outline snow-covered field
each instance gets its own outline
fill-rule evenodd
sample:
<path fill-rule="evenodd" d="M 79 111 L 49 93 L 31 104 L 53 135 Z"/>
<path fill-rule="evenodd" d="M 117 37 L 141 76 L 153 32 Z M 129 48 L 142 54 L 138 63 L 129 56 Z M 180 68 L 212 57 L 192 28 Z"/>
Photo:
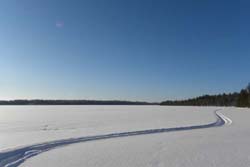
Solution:
<path fill-rule="evenodd" d="M 207 167 L 216 166 L 223 166 L 233 167 L 237 166 L 246 167 L 250 166 L 250 109 L 207 107 L 177 107 L 155 106 L 0 106 L 0 166 L 11 167 L 17 164 L 12 162 L 26 160 L 19 165 L 22 167 L 75 167 L 86 166 L 90 167 L 105 166 L 109 167 L 116 166 L 132 167 L 135 166 L 150 166 L 154 167 L 161 166 L 186 167 L 203 166 Z M 92 136 L 91 141 L 85 140 L 87 136 Z M 39 148 L 46 152 L 38 154 Z M 218 116 L 213 112 L 219 109 Z M 165 129 L 164 133 L 160 133 L 159 129 L 163 131 Z M 16 155 L 9 159 L 10 155 Z M 225 124 L 222 124 L 222 118 Z M 26 151 L 24 154 L 20 151 Z M 133 135 L 141 133 L 141 135 Z"/>

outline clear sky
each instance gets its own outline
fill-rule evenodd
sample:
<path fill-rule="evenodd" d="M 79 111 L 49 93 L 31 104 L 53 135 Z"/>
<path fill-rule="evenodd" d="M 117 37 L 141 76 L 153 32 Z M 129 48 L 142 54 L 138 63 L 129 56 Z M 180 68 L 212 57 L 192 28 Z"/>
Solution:
<path fill-rule="evenodd" d="M 181 99 L 206 94 L 240 91 L 250 80 L 250 16 L 248 0 L 102 0 L 1 0 L 0 6 L 0 99 L 40 98 L 53 99 L 109 99 L 132 100 L 160 101 L 168 99 Z"/>

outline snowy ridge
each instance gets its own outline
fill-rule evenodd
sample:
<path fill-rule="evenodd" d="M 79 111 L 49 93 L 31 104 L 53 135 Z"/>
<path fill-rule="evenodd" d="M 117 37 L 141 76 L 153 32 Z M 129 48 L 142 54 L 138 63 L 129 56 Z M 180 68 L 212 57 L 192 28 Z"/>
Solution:
<path fill-rule="evenodd" d="M 209 124 L 199 125 L 181 127 L 169 128 L 153 129 L 136 131 L 128 132 L 114 133 L 102 135 L 90 136 L 75 138 L 66 139 L 38 144 L 33 145 L 8 151 L 0 153 L 0 167 L 16 167 L 18 166 L 26 160 L 37 155 L 50 150 L 68 145 L 77 143 L 91 141 L 116 138 L 132 136 L 143 135 L 160 133 L 169 132 L 183 131 L 188 130 L 202 129 L 206 128 L 219 127 L 224 125 L 228 125 L 232 124 L 232 120 L 222 114 L 223 113 L 217 112 L 221 109 L 217 109 L 219 110 L 214 111 L 217 118 L 215 122 Z"/>

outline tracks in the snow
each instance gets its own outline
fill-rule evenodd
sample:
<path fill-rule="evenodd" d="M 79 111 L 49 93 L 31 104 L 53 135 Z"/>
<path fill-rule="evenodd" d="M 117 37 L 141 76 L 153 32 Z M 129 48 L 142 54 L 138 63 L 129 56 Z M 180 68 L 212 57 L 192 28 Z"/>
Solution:
<path fill-rule="evenodd" d="M 0 153 L 0 167 L 17 167 L 27 159 L 42 153 L 50 150 L 53 149 L 71 144 L 73 144 L 83 142 L 99 140 L 107 139 L 124 137 L 142 135 L 161 133 L 168 132 L 184 131 L 188 130 L 201 129 L 215 127 L 217 127 L 225 125 L 229 125 L 233 122 L 232 121 L 221 113 L 217 112 L 220 110 L 216 110 L 215 113 L 217 120 L 214 122 L 209 124 L 181 127 L 171 128 L 153 129 L 137 131 L 126 132 L 118 133 L 114 133 L 103 135 L 90 136 L 77 138 L 73 138 L 55 141 L 38 144 L 33 145 L 13 150 L 5 152 Z"/>

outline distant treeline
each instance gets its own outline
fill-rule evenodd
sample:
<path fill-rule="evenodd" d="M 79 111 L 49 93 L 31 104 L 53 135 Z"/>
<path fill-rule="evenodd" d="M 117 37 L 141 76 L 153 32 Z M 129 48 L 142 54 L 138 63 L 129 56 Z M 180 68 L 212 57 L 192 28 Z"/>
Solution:
<path fill-rule="evenodd" d="M 220 95 L 206 95 L 198 97 L 185 100 L 178 100 L 172 101 L 170 100 L 162 102 L 161 105 L 180 106 L 229 106 L 246 107 L 250 107 L 250 84 L 249 84 L 246 89 L 242 89 L 240 93 L 218 94 Z"/>
<path fill-rule="evenodd" d="M 155 105 L 156 103 L 141 102 L 135 101 L 126 101 L 110 100 L 104 101 L 106 100 L 12 100 L 6 101 L 6 100 L 4 101 L 0 101 L 0 105 Z"/>
<path fill-rule="evenodd" d="M 10 101 L 4 100 L 0 101 L 0 105 L 157 105 L 182 106 L 229 106 L 246 107 L 250 107 L 250 84 L 245 88 L 247 89 L 242 89 L 240 93 L 234 93 L 214 95 L 204 95 L 199 97 L 187 99 L 188 100 L 169 100 L 159 103 L 152 103 L 136 101 L 129 101 L 109 100 L 39 100 L 41 99 L 35 100 L 8 100 Z"/>

